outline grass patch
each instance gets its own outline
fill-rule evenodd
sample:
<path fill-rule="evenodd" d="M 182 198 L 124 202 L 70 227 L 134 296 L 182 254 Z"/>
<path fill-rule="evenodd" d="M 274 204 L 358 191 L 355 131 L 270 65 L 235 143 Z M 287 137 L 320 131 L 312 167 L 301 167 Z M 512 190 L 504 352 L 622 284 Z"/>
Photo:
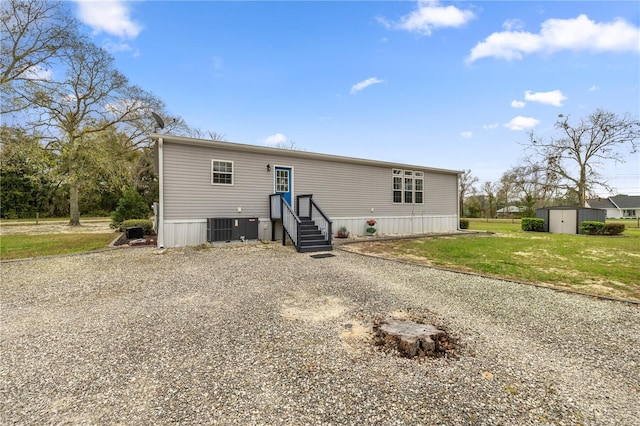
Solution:
<path fill-rule="evenodd" d="M 640 231 L 635 222 L 623 221 L 627 228 L 621 237 L 556 234 L 520 231 L 520 222 L 509 219 L 499 221 L 471 220 L 469 230 L 494 231 L 494 235 L 441 237 L 383 242 L 375 248 L 378 253 L 383 251 L 392 256 L 407 259 L 425 259 L 425 263 L 437 266 L 523 281 L 565 287 L 589 293 L 616 297 L 640 299 Z"/>
<path fill-rule="evenodd" d="M 5 235 L 0 238 L 0 259 L 4 260 L 73 253 L 89 251 L 108 247 L 109 243 L 114 240 L 117 235 L 111 231 L 111 233 L 55 234 L 29 235 Z"/>
<path fill-rule="evenodd" d="M 43 218 L 37 218 L 5 219 L 1 220 L 3 226 L 17 226 L 27 224 L 33 224 L 40 223 L 44 224 L 49 223 L 68 223 L 70 219 L 69 217 L 47 217 Z M 111 217 L 81 217 L 79 222 L 89 221 L 93 222 L 100 221 L 111 221 Z"/>

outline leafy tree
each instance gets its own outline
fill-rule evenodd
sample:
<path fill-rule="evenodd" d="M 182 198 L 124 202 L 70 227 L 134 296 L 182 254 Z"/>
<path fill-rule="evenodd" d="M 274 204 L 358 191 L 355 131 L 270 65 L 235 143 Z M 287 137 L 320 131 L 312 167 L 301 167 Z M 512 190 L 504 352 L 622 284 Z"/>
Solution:
<path fill-rule="evenodd" d="M 157 177 L 154 162 L 155 164 L 155 157 L 154 150 L 150 147 L 143 147 L 138 151 L 138 155 L 133 166 L 133 184 L 137 191 L 141 194 L 147 205 L 151 205 L 155 202 L 159 200 L 159 183 Z"/>
<path fill-rule="evenodd" d="M 94 209 L 111 211 L 124 187 L 134 184 L 148 199 L 157 199 L 157 182 L 152 170 L 153 162 L 147 135 L 157 130 L 157 126 L 150 113 L 155 112 L 165 117 L 166 131 L 181 135 L 190 129 L 180 117 L 168 117 L 163 102 L 141 88 L 130 84 L 125 76 L 115 68 L 113 57 L 80 34 L 78 25 L 65 2 L 45 0 L 5 0 L 2 4 L 1 26 L 2 50 L 0 57 L 0 88 L 2 92 L 2 117 L 5 124 L 11 114 L 15 122 L 23 123 L 28 134 L 38 135 L 42 144 L 57 161 L 56 166 L 59 180 L 49 205 L 57 212 L 66 211 L 70 216 L 70 225 L 79 225 L 81 208 L 83 212 Z M 68 196 L 68 206 L 63 208 L 59 201 L 62 196 Z M 209 131 L 210 138 L 221 139 L 221 135 Z"/>
<path fill-rule="evenodd" d="M 459 199 L 460 217 L 463 217 L 465 211 L 464 206 L 465 198 L 469 195 L 475 192 L 474 184 L 475 186 L 478 182 L 478 177 L 472 175 L 471 170 L 467 169 L 459 176 L 458 181 L 458 191 Z"/>
<path fill-rule="evenodd" d="M 20 218 L 33 217 L 38 213 L 50 210 L 50 205 L 60 185 L 55 172 L 57 158 L 42 147 L 39 143 L 39 139 L 25 134 L 23 130 L 2 126 L 0 132 L 2 142 L 0 146 L 1 161 L 0 176 L 0 210 L 4 218 Z"/>
<path fill-rule="evenodd" d="M 578 123 L 571 123 L 568 116 L 559 115 L 555 127 L 561 136 L 551 138 L 547 141 L 530 134 L 530 147 L 540 160 L 540 163 L 545 165 L 546 173 L 552 181 L 558 180 L 559 187 L 567 191 L 575 191 L 580 206 L 585 206 L 587 195 L 596 187 L 602 187 L 609 191 L 613 190 L 598 170 L 604 161 L 612 161 L 616 163 L 624 162 L 624 152 L 628 151 L 635 152 L 638 147 L 637 141 L 640 136 L 640 121 L 627 115 L 619 116 L 611 112 L 601 109 L 597 109 L 585 118 L 581 118 Z"/>
<path fill-rule="evenodd" d="M 132 219 L 148 219 L 151 213 L 149 206 L 145 202 L 141 195 L 133 188 L 129 186 L 124 192 L 115 211 L 111 213 L 112 225 L 114 228 L 124 221 Z"/>
<path fill-rule="evenodd" d="M 161 101 L 138 87 L 129 85 L 127 78 L 114 68 L 113 59 L 106 51 L 83 39 L 77 44 L 75 49 L 67 55 L 60 58 L 67 72 L 64 80 L 56 82 L 41 80 L 29 81 L 18 94 L 45 118 L 29 122 L 33 127 L 49 134 L 51 138 L 50 147 L 58 152 L 63 163 L 63 168 L 69 188 L 70 216 L 70 225 L 80 225 L 79 198 L 83 177 L 92 172 L 92 161 L 87 160 L 97 152 L 94 148 L 95 136 L 113 127 L 121 128 L 127 134 L 132 146 L 144 143 L 144 136 L 152 126 L 152 120 L 149 114 L 151 109 L 162 109 L 163 105 Z"/>

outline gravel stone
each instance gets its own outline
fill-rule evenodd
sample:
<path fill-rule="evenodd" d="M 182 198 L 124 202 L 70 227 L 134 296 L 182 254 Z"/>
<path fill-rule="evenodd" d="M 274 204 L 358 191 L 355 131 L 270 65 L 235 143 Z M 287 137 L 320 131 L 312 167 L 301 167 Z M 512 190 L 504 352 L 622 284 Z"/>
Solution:
<path fill-rule="evenodd" d="M 181 424 L 312 425 L 332 424 L 436 425 L 467 424 L 490 425 L 638 425 L 640 416 L 640 308 L 636 305 L 598 299 L 531 286 L 334 251 L 335 257 L 315 259 L 278 244 L 171 249 L 159 254 L 151 247 L 2 263 L 0 294 L 0 424 Z M 376 317 L 418 318 L 444 330 L 460 344 L 458 358 L 407 359 L 373 343 L 371 329 Z"/>

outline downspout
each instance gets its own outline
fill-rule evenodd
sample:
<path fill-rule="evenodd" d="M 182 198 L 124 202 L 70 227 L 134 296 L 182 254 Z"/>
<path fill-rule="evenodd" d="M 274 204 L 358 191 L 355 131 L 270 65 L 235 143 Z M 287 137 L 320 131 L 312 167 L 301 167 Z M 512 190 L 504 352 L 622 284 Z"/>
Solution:
<path fill-rule="evenodd" d="M 158 248 L 164 248 L 164 183 L 163 150 L 163 138 L 159 137 L 157 142 L 158 146 L 158 153 L 159 195 L 159 225 L 157 243 Z"/>

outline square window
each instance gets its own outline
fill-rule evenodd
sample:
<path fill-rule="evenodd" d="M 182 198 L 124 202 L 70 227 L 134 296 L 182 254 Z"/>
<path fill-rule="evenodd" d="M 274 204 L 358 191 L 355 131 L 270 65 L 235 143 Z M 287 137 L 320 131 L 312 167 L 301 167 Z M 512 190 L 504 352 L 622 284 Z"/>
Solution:
<path fill-rule="evenodd" d="M 217 160 L 212 160 L 212 172 L 211 183 L 215 185 L 233 185 L 233 162 L 229 161 Z"/>

